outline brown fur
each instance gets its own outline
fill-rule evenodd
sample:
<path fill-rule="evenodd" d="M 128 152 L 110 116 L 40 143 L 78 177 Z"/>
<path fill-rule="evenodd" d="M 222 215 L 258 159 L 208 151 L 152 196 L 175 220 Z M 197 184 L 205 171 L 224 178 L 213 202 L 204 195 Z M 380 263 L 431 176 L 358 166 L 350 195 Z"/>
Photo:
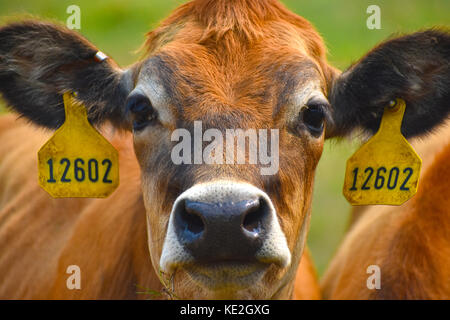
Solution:
<path fill-rule="evenodd" d="M 74 32 L 46 23 L 33 21 L 9 25 L 0 30 L 4 43 L 0 48 L 0 78 L 3 95 L 12 107 L 36 123 L 54 128 L 64 121 L 60 93 L 66 90 L 79 91 L 78 98 L 87 105 L 90 121 L 96 123 L 108 119 L 118 127 L 130 127 L 123 106 L 126 95 L 145 76 L 156 76 L 167 94 L 166 107 L 172 120 L 161 121 L 133 137 L 133 146 L 130 134 L 111 138 L 120 155 L 121 186 L 106 200 L 52 199 L 36 184 L 35 153 L 48 135 L 40 135 L 22 125 L 6 129 L 0 134 L 14 136 L 14 141 L 20 141 L 29 135 L 34 137 L 16 149 L 6 143 L 4 151 L 18 150 L 7 156 L 0 155 L 5 176 L 0 181 L 24 181 L 27 186 L 3 184 L 1 209 L 0 248 L 11 241 L 15 244 L 0 259 L 0 271 L 8 279 L 0 287 L 1 297 L 40 298 L 136 298 L 136 285 L 154 290 L 162 289 L 156 276 L 171 207 L 178 194 L 195 184 L 220 178 L 248 182 L 263 190 L 271 197 L 292 255 L 292 264 L 286 268 L 271 266 L 261 281 L 254 286 L 228 298 L 292 298 L 296 273 L 302 282 L 295 294 L 296 298 L 317 298 L 317 285 L 309 255 L 297 272 L 309 226 L 311 198 L 315 168 L 322 152 L 324 136 L 312 137 L 306 129 L 298 124 L 297 106 L 291 100 L 294 93 L 314 80 L 325 97 L 335 70 L 327 66 L 324 45 L 319 35 L 306 20 L 288 11 L 276 0 L 234 0 L 220 1 L 196 0 L 183 5 L 147 36 L 145 57 L 123 73 L 110 60 L 99 64 L 92 59 L 97 49 Z M 205 128 L 280 128 L 280 171 L 274 176 L 261 177 L 256 165 L 196 166 L 175 166 L 170 159 L 170 132 L 176 128 L 191 128 L 194 120 L 201 120 Z M 176 273 L 174 281 L 175 295 L 188 298 L 222 298 L 193 283 L 181 269 Z M 66 287 L 66 267 L 72 264 L 80 266 L 82 274 L 82 291 L 69 291 Z M 26 44 L 34 49 L 16 59 L 11 57 Z M 56 51 L 66 53 L 62 58 L 49 60 Z M 86 89 L 86 77 L 94 81 L 93 90 Z M 39 39 L 52 45 L 38 47 Z M 16 204 L 22 197 L 28 199 L 27 204 Z M 25 177 L 17 180 L 16 172 L 26 173 Z M 38 281 L 30 281 L 38 271 Z M 8 117 L 5 121 L 12 127 L 12 120 Z M 26 81 L 33 73 L 35 81 Z M 26 158 L 26 167 L 18 158 Z M 32 237 L 38 241 L 29 247 Z M 146 234 L 149 230 L 150 238 L 147 245 Z M 112 110 L 104 109 L 105 102 Z M 95 83 L 97 76 L 104 77 Z"/>
<path fill-rule="evenodd" d="M 149 60 L 139 66 L 141 73 L 157 75 L 170 98 L 168 105 L 173 116 L 172 120 L 158 125 L 134 138 L 135 151 L 143 173 L 143 191 L 151 234 L 150 254 L 154 262 L 159 261 L 169 215 L 160 213 L 170 212 L 170 206 L 180 193 L 195 184 L 221 178 L 249 182 L 265 191 L 272 199 L 295 262 L 288 269 L 271 268 L 261 282 L 238 297 L 243 298 L 261 297 L 267 294 L 273 298 L 286 298 L 291 296 L 296 271 L 304 244 L 300 237 L 302 226 L 308 229 L 314 172 L 322 151 L 324 137 L 312 138 L 303 130 L 293 127 L 288 115 L 293 103 L 289 98 L 297 90 L 312 80 L 319 82 L 324 95 L 327 90 L 329 70 L 325 61 L 325 50 L 319 36 L 305 20 L 290 13 L 274 1 L 194 1 L 181 7 L 157 29 L 149 34 L 147 43 Z M 173 165 L 166 150 L 170 149 L 169 138 L 170 130 L 178 127 L 191 128 L 194 120 L 201 120 L 204 128 L 216 128 L 223 131 L 227 128 L 280 128 L 280 171 L 274 176 L 261 177 L 258 173 L 258 166 L 177 166 Z M 211 297 L 208 292 L 194 285 L 182 269 L 176 274 L 175 281 L 178 290 L 191 297 Z M 257 32 L 262 25 L 265 33 Z"/>
<path fill-rule="evenodd" d="M 306 248 L 301 260 L 296 274 L 294 290 L 293 299 L 298 300 L 302 300 L 306 299 L 311 300 L 317 300 L 321 299 L 321 293 L 315 268 L 312 262 L 311 256 L 309 250 Z"/>
<path fill-rule="evenodd" d="M 48 138 L 49 134 L 26 123 L 22 120 L 16 120 L 15 114 L 0 117 L 0 182 L 0 247 L 2 251 L 0 258 L 0 271 L 1 276 L 0 298 L 5 299 L 140 299 L 154 298 L 149 294 L 136 294 L 147 289 L 163 292 L 160 282 L 154 271 L 148 253 L 145 214 L 140 187 L 139 168 L 132 151 L 131 139 L 128 134 L 121 136 L 116 134 L 110 139 L 119 152 L 121 169 L 121 185 L 108 199 L 53 199 L 37 184 L 37 151 Z M 310 299 L 317 296 L 315 275 L 310 267 L 300 274 L 303 294 L 295 298 Z M 65 284 L 69 275 L 65 272 L 69 265 L 78 265 L 81 270 L 81 290 L 68 290 Z M 304 264 L 311 265 L 310 258 L 306 255 Z M 23 142 L 17 145 L 17 139 Z"/>
<path fill-rule="evenodd" d="M 440 128 L 432 136 L 417 141 L 413 144 L 423 160 L 423 166 L 419 183 L 418 193 L 406 203 L 398 207 L 367 207 L 364 212 L 357 212 L 358 216 L 324 276 L 322 286 L 324 297 L 330 299 L 450 299 L 450 200 L 449 196 L 450 184 L 450 127 L 447 121 L 447 125 Z M 381 290 L 369 290 L 366 285 L 366 280 L 372 274 L 367 274 L 366 270 L 369 265 L 379 265 L 381 272 Z"/>
<path fill-rule="evenodd" d="M 433 86 L 442 90 L 427 92 L 427 97 L 438 95 L 447 102 L 447 44 L 449 38 L 447 32 L 426 32 L 386 43 L 365 57 L 342 77 L 338 77 L 339 72 L 327 64 L 324 44 L 319 35 L 306 20 L 289 12 L 276 0 L 195 0 L 181 6 L 156 29 L 148 34 L 143 59 L 126 70 L 122 70 L 110 59 L 99 63 L 94 58 L 97 48 L 75 32 L 49 23 L 34 21 L 16 23 L 0 28 L 0 91 L 10 107 L 33 122 L 51 128 L 57 127 L 65 120 L 61 94 L 66 91 L 78 91 L 77 98 L 86 105 L 90 122 L 100 125 L 108 120 L 117 128 L 130 130 L 136 115 L 129 107 L 134 94 L 147 95 L 144 119 L 151 119 L 139 130 L 111 138 L 120 154 L 121 187 L 106 200 L 70 199 L 52 200 L 37 185 L 35 159 L 36 150 L 48 136 L 39 134 L 24 125 L 13 126 L 12 118 L 5 118 L 1 134 L 5 143 L 1 146 L 0 225 L 0 246 L 3 250 L 0 260 L 0 272 L 6 280 L 0 285 L 0 297 L 102 298 L 136 298 L 136 285 L 154 290 L 161 287 L 156 276 L 173 202 L 182 192 L 199 183 L 223 179 L 249 183 L 264 191 L 271 199 L 291 254 L 291 264 L 283 268 L 272 263 L 260 281 L 242 290 L 209 290 L 194 282 L 181 267 L 174 276 L 175 295 L 187 298 L 291 298 L 295 292 L 295 297 L 318 297 L 314 274 L 308 258 L 300 265 L 310 220 L 314 172 L 321 155 L 325 137 L 350 131 L 358 124 L 373 127 L 377 120 L 358 98 L 366 92 L 356 88 L 372 89 L 370 74 L 379 69 L 386 71 L 378 84 L 380 88 L 370 100 L 379 101 L 379 91 L 387 85 L 396 91 L 409 88 L 384 81 L 393 78 L 394 60 L 415 79 L 426 80 L 428 63 L 415 70 L 402 54 L 406 48 L 394 50 L 399 43 L 407 45 L 413 54 L 405 56 L 437 62 Z M 175 165 L 169 157 L 174 144 L 169 137 L 174 128 L 192 129 L 194 121 L 201 120 L 204 129 L 279 129 L 279 171 L 273 176 L 260 176 L 259 165 Z M 446 108 L 436 109 L 421 101 L 427 108 L 407 112 L 405 117 L 433 116 L 424 129 L 418 124 L 413 131 L 418 134 L 427 130 L 447 114 Z M 65 286 L 65 269 L 72 264 L 80 266 L 83 273 L 82 291 L 68 291 Z M 305 115 L 309 112 L 319 114 L 319 129 L 310 126 Z M 328 92 L 332 92 L 332 107 L 327 99 Z M 353 120 L 371 118 L 371 123 Z M 294 291 L 296 273 L 299 285 Z M 421 44 L 420 50 L 414 50 L 416 43 Z"/>

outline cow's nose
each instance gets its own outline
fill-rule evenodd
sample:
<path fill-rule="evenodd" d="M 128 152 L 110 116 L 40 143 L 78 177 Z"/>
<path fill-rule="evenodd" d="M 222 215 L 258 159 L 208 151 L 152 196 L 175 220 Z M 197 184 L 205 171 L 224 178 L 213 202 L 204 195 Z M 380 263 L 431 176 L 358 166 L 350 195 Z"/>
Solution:
<path fill-rule="evenodd" d="M 213 181 L 213 182 L 196 184 L 182 193 L 175 201 L 171 211 L 160 259 L 161 270 L 165 272 L 173 272 L 179 267 L 189 269 L 195 273 L 206 273 L 206 277 L 212 276 L 210 271 L 225 272 L 222 276 L 226 277 L 231 276 L 217 266 L 225 266 L 238 272 L 244 272 L 248 266 L 275 264 L 282 267 L 289 266 L 291 254 L 284 234 L 279 223 L 275 208 L 268 195 L 260 189 L 247 183 L 223 180 Z M 209 271 L 205 271 L 205 266 Z"/>
<path fill-rule="evenodd" d="M 270 223 L 270 208 L 265 199 L 260 197 L 256 197 L 252 199 L 240 200 L 230 200 L 219 202 L 209 202 L 187 199 L 180 201 L 174 211 L 175 215 L 175 232 L 180 242 L 198 262 L 204 263 L 222 261 L 251 261 L 256 259 L 255 255 L 262 245 Z"/>

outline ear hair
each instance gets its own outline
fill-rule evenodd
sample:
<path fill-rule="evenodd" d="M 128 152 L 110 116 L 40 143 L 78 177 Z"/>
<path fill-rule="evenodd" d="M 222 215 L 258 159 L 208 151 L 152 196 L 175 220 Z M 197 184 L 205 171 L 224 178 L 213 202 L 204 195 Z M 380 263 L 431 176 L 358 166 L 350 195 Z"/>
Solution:
<path fill-rule="evenodd" d="M 79 34 L 62 26 L 50 23 L 33 20 L 10 24 L 0 28 L 0 91 L 3 97 L 11 108 L 36 123 L 51 128 L 58 128 L 64 121 L 64 111 L 62 94 L 67 91 L 74 91 L 78 93 L 77 99 L 83 102 L 87 109 L 89 120 L 93 123 L 99 123 L 107 119 L 120 124 L 122 109 L 129 90 L 130 81 L 127 76 L 115 63 L 112 59 L 104 59 L 97 48 Z"/>
<path fill-rule="evenodd" d="M 372 133 L 378 130 L 383 111 L 390 101 L 401 97 L 406 103 L 406 110 L 402 125 L 402 133 L 406 136 L 414 136 L 428 132 L 448 118 L 450 111 L 450 33 L 448 29 L 431 29 L 389 40 L 379 45 L 338 77 L 334 83 L 329 97 L 334 112 L 333 116 L 334 124 L 333 135 L 344 135 L 359 127 Z"/>

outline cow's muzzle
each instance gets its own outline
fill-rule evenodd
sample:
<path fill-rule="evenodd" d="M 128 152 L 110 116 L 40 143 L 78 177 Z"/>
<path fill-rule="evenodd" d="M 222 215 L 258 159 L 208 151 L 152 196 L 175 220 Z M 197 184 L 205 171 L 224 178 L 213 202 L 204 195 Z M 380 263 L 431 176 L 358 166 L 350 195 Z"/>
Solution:
<path fill-rule="evenodd" d="M 202 284 L 213 288 L 225 285 L 242 287 L 248 285 L 260 278 L 271 264 L 275 264 L 281 267 L 289 266 L 291 256 L 284 234 L 281 230 L 273 204 L 266 193 L 250 184 L 224 180 L 214 182 L 199 184 L 187 190 L 177 198 L 173 206 L 161 257 L 160 266 L 162 270 L 169 273 L 180 267 L 188 271 L 192 278 Z"/>

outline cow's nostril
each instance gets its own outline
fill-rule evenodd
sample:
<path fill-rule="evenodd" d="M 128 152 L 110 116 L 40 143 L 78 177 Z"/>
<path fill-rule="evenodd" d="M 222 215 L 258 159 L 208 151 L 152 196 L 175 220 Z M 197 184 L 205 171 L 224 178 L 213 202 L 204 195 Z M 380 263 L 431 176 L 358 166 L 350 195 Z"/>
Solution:
<path fill-rule="evenodd" d="M 252 233 L 252 235 L 257 236 L 262 232 L 264 222 L 268 214 L 268 205 L 264 199 L 260 198 L 257 206 L 253 206 L 247 211 L 242 224 L 242 227 L 246 230 Z"/>
<path fill-rule="evenodd" d="M 198 234 L 196 233 L 201 233 L 204 229 L 204 224 L 203 222 L 196 211 L 186 206 L 184 211 L 183 209 L 182 218 L 185 220 L 186 224 L 186 228 L 193 233 Z"/>
<path fill-rule="evenodd" d="M 176 220 L 177 229 L 183 232 L 183 237 L 188 241 L 193 241 L 201 235 L 205 228 L 205 226 L 197 211 L 193 209 L 185 202 L 179 205 L 179 209 L 176 216 Z"/>

